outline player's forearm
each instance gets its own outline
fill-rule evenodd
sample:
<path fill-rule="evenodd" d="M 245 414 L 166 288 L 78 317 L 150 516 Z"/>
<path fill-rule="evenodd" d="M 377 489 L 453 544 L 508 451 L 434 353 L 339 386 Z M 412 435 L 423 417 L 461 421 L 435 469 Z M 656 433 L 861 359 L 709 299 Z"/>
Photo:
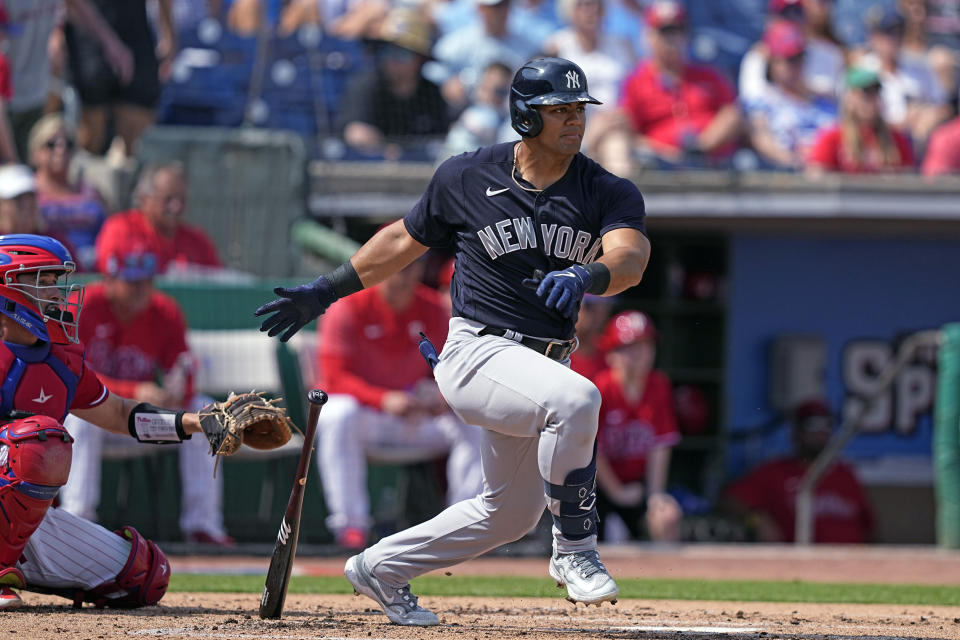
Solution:
<path fill-rule="evenodd" d="M 656 447 L 651 452 L 648 460 L 647 475 L 647 485 L 649 489 L 649 494 L 663 493 L 666 489 L 671 452 L 671 448 L 667 447 Z"/>
<path fill-rule="evenodd" d="M 356 252 L 350 261 L 365 288 L 369 288 L 404 268 L 425 252 L 428 248 L 413 239 L 407 231 L 401 219 L 382 229 Z"/>
<path fill-rule="evenodd" d="M 597 471 L 596 476 L 596 481 L 599 487 L 609 494 L 615 493 L 622 489 L 623 484 L 615 473 L 607 458 L 603 454 L 598 454 L 596 462 Z"/>
<path fill-rule="evenodd" d="M 618 294 L 640 282 L 649 260 L 650 252 L 650 244 L 644 237 L 641 246 L 631 247 L 620 247 L 605 253 L 598 261 L 607 266 L 610 272 L 610 282 L 605 292 L 600 295 L 609 296 Z"/>

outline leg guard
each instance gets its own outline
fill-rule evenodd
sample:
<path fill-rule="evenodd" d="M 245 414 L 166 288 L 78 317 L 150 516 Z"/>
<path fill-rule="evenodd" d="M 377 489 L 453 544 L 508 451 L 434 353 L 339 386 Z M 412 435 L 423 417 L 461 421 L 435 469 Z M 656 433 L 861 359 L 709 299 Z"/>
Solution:
<path fill-rule="evenodd" d="M 560 502 L 559 514 L 552 514 L 554 524 L 564 537 L 569 540 L 580 540 L 596 533 L 599 519 L 596 508 L 596 444 L 594 444 L 594 454 L 588 467 L 572 470 L 566 477 L 563 486 L 544 481 L 546 496 Z"/>
<path fill-rule="evenodd" d="M 84 602 L 91 602 L 98 608 L 135 608 L 157 604 L 166 592 L 170 578 L 170 566 L 164 554 L 154 542 L 145 538 L 131 526 L 126 526 L 114 532 L 131 543 L 130 555 L 121 571 L 114 579 L 89 590 L 70 588 L 54 588 L 27 586 L 30 591 L 59 595 L 72 600 L 74 608 L 81 608 Z"/>
<path fill-rule="evenodd" d="M 93 602 L 99 609 L 107 606 L 117 608 L 134 608 L 156 604 L 164 595 L 169 584 L 171 570 L 167 558 L 154 542 L 145 538 L 132 527 L 126 526 L 114 532 L 131 542 L 131 552 L 126 564 L 114 581 L 106 583 L 82 594 L 82 601 Z M 78 608 L 77 596 L 74 596 L 74 606 Z"/>
<path fill-rule="evenodd" d="M 69 473 L 72 451 L 72 439 L 67 431 L 54 419 L 44 416 L 30 416 L 0 425 L 0 568 L 15 566 L 30 537 L 38 527 L 61 486 L 65 484 Z"/>

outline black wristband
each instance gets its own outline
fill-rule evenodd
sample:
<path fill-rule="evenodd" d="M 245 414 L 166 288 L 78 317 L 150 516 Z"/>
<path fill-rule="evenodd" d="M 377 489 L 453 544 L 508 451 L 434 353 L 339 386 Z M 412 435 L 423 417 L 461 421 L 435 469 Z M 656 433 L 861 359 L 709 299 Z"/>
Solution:
<path fill-rule="evenodd" d="M 348 260 L 326 276 L 338 298 L 342 298 L 364 289 L 364 287 L 355 269 L 349 260 Z"/>
<path fill-rule="evenodd" d="M 596 295 L 601 295 L 606 292 L 609 286 L 611 277 L 609 269 L 606 265 L 600 262 L 594 262 L 584 265 L 584 267 L 592 277 L 592 283 L 587 292 Z"/>
<path fill-rule="evenodd" d="M 185 412 L 165 409 L 143 402 L 133 408 L 128 419 L 128 429 L 131 435 L 140 442 L 156 444 L 175 444 L 191 438 L 193 434 L 186 434 L 183 428 L 182 419 Z"/>

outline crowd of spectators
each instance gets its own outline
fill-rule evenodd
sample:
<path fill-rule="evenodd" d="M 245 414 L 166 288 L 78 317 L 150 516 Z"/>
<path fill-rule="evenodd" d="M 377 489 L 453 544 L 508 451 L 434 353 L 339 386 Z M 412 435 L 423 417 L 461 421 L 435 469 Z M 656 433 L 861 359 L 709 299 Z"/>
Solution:
<path fill-rule="evenodd" d="M 694 43 L 697 26 L 680 0 L 349 0 L 342 2 L 290 0 L 4 0 L 0 33 L 7 41 L 7 58 L 0 58 L 0 151 L 4 161 L 31 163 L 48 176 L 43 149 L 27 147 L 30 128 L 45 112 L 62 106 L 63 86 L 72 87 L 75 98 L 68 118 L 74 134 L 63 139 L 94 154 L 113 146 L 126 156 L 135 153 L 138 136 L 155 120 L 158 99 L 174 82 L 178 45 L 186 31 L 225 29 L 240 37 L 288 37 L 304 29 L 322 30 L 330 39 L 363 43 L 363 61 L 347 76 L 323 136 L 339 137 L 343 151 L 358 159 L 437 160 L 473 147 L 514 137 L 506 123 L 505 79 L 525 60 L 540 54 L 569 58 L 585 69 L 592 92 L 605 104 L 592 109 L 583 148 L 617 173 L 628 174 L 638 167 L 771 169 L 806 172 L 920 172 L 936 175 L 960 172 L 954 150 L 958 97 L 958 29 L 956 3 L 897 0 L 864 1 L 860 42 L 840 39 L 831 0 L 757 0 L 767 10 L 764 30 L 734 68 L 712 63 L 703 43 Z M 90 200 L 92 193 L 59 179 L 60 195 Z M 867 74 L 876 74 L 878 114 L 871 113 L 874 84 Z"/>
<path fill-rule="evenodd" d="M 923 172 L 934 175 L 960 172 L 940 129 L 957 116 L 958 90 L 957 23 L 946 4 L 909 0 L 864 0 L 860 41 L 840 38 L 831 0 L 757 0 L 766 10 L 765 28 L 734 69 L 713 63 L 702 42 L 694 42 L 698 27 L 684 3 L 677 0 L 465 0 L 398 2 L 376 0 L 324 3 L 308 0 L 228 0 L 204 4 L 197 2 L 236 33 L 248 36 L 266 31 L 282 38 L 310 26 L 324 30 L 330 37 L 364 42 L 367 63 L 347 78 L 331 129 L 320 133 L 339 137 L 353 159 L 441 160 L 449 154 L 515 136 L 505 125 L 505 96 L 490 91 L 504 68 L 512 71 L 524 60 L 540 54 L 567 57 L 585 69 L 592 90 L 605 104 L 592 109 L 583 148 L 617 173 L 629 174 L 638 167 L 776 169 L 818 175 L 824 172 Z M 879 77 L 879 117 L 864 119 L 868 109 L 847 94 L 863 91 L 849 80 L 872 71 Z M 837 147 L 838 130 L 844 133 L 843 154 L 861 156 L 827 160 L 822 148 Z M 900 135 L 905 136 L 909 153 L 900 148 Z"/>

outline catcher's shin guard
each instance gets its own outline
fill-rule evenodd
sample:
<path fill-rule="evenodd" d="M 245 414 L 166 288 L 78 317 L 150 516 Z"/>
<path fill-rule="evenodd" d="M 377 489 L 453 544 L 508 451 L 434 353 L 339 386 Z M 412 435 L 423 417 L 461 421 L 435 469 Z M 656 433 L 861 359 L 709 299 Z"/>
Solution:
<path fill-rule="evenodd" d="M 131 550 L 125 565 L 114 579 L 88 590 L 67 587 L 61 588 L 51 588 L 28 585 L 27 590 L 58 595 L 72 600 L 74 608 L 81 608 L 84 602 L 92 603 L 98 608 L 135 608 L 157 604 L 168 589 L 171 572 L 169 563 L 165 555 L 153 541 L 145 538 L 131 526 L 125 526 L 113 532 L 131 542 Z"/>
<path fill-rule="evenodd" d="M 0 425 L 0 567 L 11 567 L 16 564 L 30 537 L 40 524 L 58 491 L 67 482 L 72 456 L 72 437 L 55 419 L 45 416 L 31 416 Z"/>
<path fill-rule="evenodd" d="M 580 540 L 596 533 L 599 519 L 596 508 L 596 463 L 597 449 L 594 443 L 594 453 L 590 463 L 587 467 L 576 469 L 567 474 L 564 484 L 559 485 L 544 481 L 546 496 L 559 501 L 559 513 L 552 513 L 553 523 L 567 540 Z"/>

